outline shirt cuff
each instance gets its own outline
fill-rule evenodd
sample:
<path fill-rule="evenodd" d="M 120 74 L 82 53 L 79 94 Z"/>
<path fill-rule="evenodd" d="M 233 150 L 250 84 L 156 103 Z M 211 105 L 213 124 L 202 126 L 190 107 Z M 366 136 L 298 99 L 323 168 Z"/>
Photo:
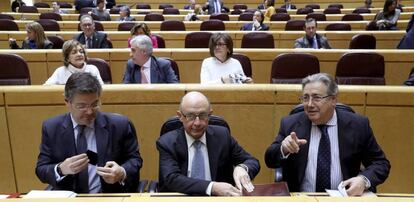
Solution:
<path fill-rule="evenodd" d="M 365 190 L 369 189 L 371 187 L 371 183 L 369 179 L 363 175 L 358 175 L 363 178 L 365 185 Z"/>
<path fill-rule="evenodd" d="M 54 168 L 56 182 L 59 182 L 65 178 L 65 176 L 60 176 L 57 170 L 57 168 L 59 164 L 56 164 Z"/>
<path fill-rule="evenodd" d="M 210 182 L 206 190 L 206 194 L 209 196 L 211 196 L 212 188 L 214 182 Z"/>
<path fill-rule="evenodd" d="M 124 168 L 121 166 L 123 174 L 124 174 L 123 177 L 124 175 L 123 179 L 118 183 L 123 186 L 125 185 L 125 179 L 127 178 L 127 174 L 126 173 L 125 168 Z"/>
<path fill-rule="evenodd" d="M 290 153 L 289 153 L 286 155 L 284 155 L 282 146 L 280 147 L 282 159 L 287 159 L 290 155 Z"/>

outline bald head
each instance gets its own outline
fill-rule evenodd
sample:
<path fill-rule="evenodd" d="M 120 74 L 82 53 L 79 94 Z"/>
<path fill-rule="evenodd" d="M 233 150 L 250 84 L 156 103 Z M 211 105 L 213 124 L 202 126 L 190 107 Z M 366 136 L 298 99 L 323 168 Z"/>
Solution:
<path fill-rule="evenodd" d="M 202 108 L 208 111 L 211 111 L 211 106 L 209 101 L 207 97 L 201 93 L 196 91 L 194 91 L 187 93 L 182 99 L 179 108 L 180 111 L 185 112 L 186 108 L 187 110 L 190 108 Z"/>

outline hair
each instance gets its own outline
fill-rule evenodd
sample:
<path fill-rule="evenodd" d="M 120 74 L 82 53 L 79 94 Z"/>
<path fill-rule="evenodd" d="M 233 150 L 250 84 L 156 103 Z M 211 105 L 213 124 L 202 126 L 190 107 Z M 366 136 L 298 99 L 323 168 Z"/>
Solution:
<path fill-rule="evenodd" d="M 338 86 L 336 82 L 333 78 L 333 77 L 328 74 L 324 73 L 318 73 L 316 74 L 310 75 L 302 79 L 302 90 L 304 89 L 306 85 L 310 83 L 321 82 L 327 86 L 327 94 L 330 95 L 337 95 L 338 93 Z"/>
<path fill-rule="evenodd" d="M 102 91 L 102 89 L 101 85 L 96 77 L 91 74 L 87 72 L 74 72 L 68 79 L 65 85 L 65 91 L 64 93 L 66 102 L 67 101 L 71 101 L 75 95 L 80 94 L 88 94 L 97 93 L 99 97 L 100 96 Z"/>
<path fill-rule="evenodd" d="M 391 4 L 397 1 L 395 0 L 385 0 L 383 9 L 383 13 L 385 17 L 390 16 L 388 15 L 393 15 L 395 13 L 395 9 L 392 11 L 390 11 L 388 10 L 389 6 L 393 5 Z"/>
<path fill-rule="evenodd" d="M 304 28 L 306 28 L 306 25 L 310 23 L 314 22 L 316 27 L 317 27 L 317 21 L 313 18 L 309 18 L 305 20 Z"/>
<path fill-rule="evenodd" d="M 215 57 L 214 51 L 218 42 L 218 41 L 222 39 L 226 44 L 227 48 L 229 51 L 226 59 L 228 59 L 232 56 L 233 52 L 233 41 L 229 34 L 219 32 L 217 33 L 213 33 L 210 38 L 209 41 L 209 51 L 211 56 L 214 57 Z"/>
<path fill-rule="evenodd" d="M 276 1 L 272 0 L 267 0 L 267 6 L 266 4 L 267 7 L 274 6 L 274 2 Z"/>
<path fill-rule="evenodd" d="M 69 58 L 69 57 L 71 53 L 74 48 L 79 47 L 83 50 L 84 54 L 85 61 L 87 61 L 87 55 L 86 50 L 82 44 L 76 40 L 67 40 L 63 45 L 62 50 L 64 61 L 64 66 L 68 67 L 70 63 Z"/>
<path fill-rule="evenodd" d="M 94 21 L 92 16 L 88 14 L 84 14 L 86 15 L 82 15 L 79 21 L 80 21 L 80 24 L 82 24 L 82 21 L 87 18 L 91 19 L 93 25 L 94 23 Z"/>
<path fill-rule="evenodd" d="M 145 50 L 147 52 L 147 56 L 151 56 L 153 52 L 153 45 L 150 37 L 145 35 L 139 35 L 135 37 L 131 40 L 131 47 L 135 45 L 137 47 L 142 50 Z"/>
<path fill-rule="evenodd" d="M 264 19 L 265 17 L 264 18 L 264 13 L 259 10 L 254 11 L 257 12 L 259 12 L 261 17 L 261 21 L 258 23 L 263 24 Z"/>
<path fill-rule="evenodd" d="M 366 0 L 363 2 L 367 5 L 371 5 L 372 4 L 372 0 Z"/>
<path fill-rule="evenodd" d="M 202 10 L 202 6 L 200 4 L 196 4 L 194 7 L 194 12 L 196 15 L 200 15 Z"/>
<path fill-rule="evenodd" d="M 26 29 L 32 32 L 34 32 L 35 36 L 35 42 L 38 49 L 43 49 L 44 45 L 44 44 L 47 39 L 45 35 L 43 27 L 37 22 L 31 22 L 26 25 Z"/>
<path fill-rule="evenodd" d="M 96 2 L 96 6 L 97 5 L 101 3 L 105 3 L 105 0 L 97 0 Z"/>
<path fill-rule="evenodd" d="M 146 23 L 138 23 L 136 24 L 132 27 L 130 31 L 131 35 L 136 35 L 136 33 L 137 33 L 139 29 L 142 29 L 146 36 L 151 37 L 151 32 L 149 28 Z"/>
<path fill-rule="evenodd" d="M 120 12 L 126 12 L 126 14 L 129 18 L 131 11 L 130 13 L 130 8 L 127 6 L 123 6 L 120 8 Z"/>

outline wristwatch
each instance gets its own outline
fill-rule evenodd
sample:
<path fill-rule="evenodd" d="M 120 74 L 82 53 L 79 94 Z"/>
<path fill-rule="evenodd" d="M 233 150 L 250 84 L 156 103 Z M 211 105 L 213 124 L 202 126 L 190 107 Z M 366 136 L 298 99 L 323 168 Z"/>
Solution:
<path fill-rule="evenodd" d="M 369 179 L 362 175 L 358 175 L 363 179 L 365 186 L 365 190 L 369 189 L 371 186 L 371 184 L 369 180 L 367 180 Z"/>
<path fill-rule="evenodd" d="M 60 165 L 61 164 L 60 162 L 57 166 L 57 172 L 60 177 L 63 177 L 64 175 L 61 170 Z"/>

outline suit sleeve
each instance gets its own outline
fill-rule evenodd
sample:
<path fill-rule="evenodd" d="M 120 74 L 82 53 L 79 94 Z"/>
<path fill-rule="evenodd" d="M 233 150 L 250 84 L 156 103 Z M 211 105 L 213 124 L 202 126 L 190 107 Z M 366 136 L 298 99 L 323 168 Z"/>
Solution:
<path fill-rule="evenodd" d="M 133 83 L 132 80 L 132 79 L 134 75 L 132 75 L 132 71 L 134 67 L 130 61 L 129 59 L 128 62 L 127 62 L 125 70 L 123 79 L 123 83 L 126 84 Z"/>
<path fill-rule="evenodd" d="M 257 174 L 259 173 L 260 169 L 260 164 L 258 160 L 252 156 L 241 147 L 234 138 L 230 136 L 231 140 L 232 156 L 233 165 L 244 164 L 249 168 L 248 170 L 250 178 L 254 179 Z"/>
<path fill-rule="evenodd" d="M 297 39 L 296 39 L 294 44 L 294 48 L 303 48 L 302 41 L 301 43 L 301 38 Z"/>
<path fill-rule="evenodd" d="M 282 119 L 281 123 L 280 124 L 280 129 L 278 134 L 276 138 L 272 144 L 268 147 L 265 153 L 265 162 L 268 168 L 273 168 L 281 167 L 282 156 L 281 151 L 281 146 L 282 142 L 288 135 L 285 131 L 285 119 Z"/>
<path fill-rule="evenodd" d="M 107 36 L 105 33 L 102 33 L 102 40 L 100 46 L 100 48 L 109 48 L 109 46 Z"/>

